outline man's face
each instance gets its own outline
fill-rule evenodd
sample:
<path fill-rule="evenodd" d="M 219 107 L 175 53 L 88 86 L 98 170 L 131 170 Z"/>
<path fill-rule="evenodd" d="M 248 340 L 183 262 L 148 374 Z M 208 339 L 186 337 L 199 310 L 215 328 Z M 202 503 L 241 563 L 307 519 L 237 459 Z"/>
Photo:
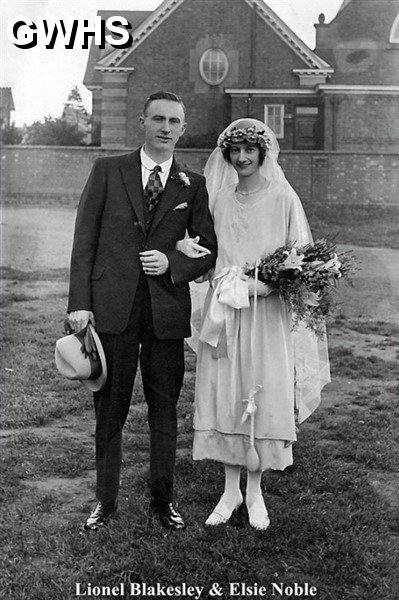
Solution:
<path fill-rule="evenodd" d="M 148 153 L 172 153 L 178 140 L 184 132 L 186 127 L 184 111 L 180 103 L 174 101 L 163 99 L 159 99 L 151 102 L 148 107 L 146 114 L 140 117 L 140 124 L 145 134 L 145 148 Z"/>

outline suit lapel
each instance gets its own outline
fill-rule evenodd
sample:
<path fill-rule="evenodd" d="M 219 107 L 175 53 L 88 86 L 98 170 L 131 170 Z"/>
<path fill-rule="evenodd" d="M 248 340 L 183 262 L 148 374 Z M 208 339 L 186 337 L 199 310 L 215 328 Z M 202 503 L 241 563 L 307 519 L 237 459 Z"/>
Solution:
<path fill-rule="evenodd" d="M 145 232 L 144 220 L 143 197 L 143 192 L 141 172 L 140 150 L 137 150 L 129 155 L 124 163 L 120 167 L 121 172 L 127 194 L 143 231 Z"/>
<path fill-rule="evenodd" d="M 157 206 L 150 228 L 150 233 L 152 233 L 159 224 L 166 213 L 166 212 L 172 208 L 174 204 L 178 204 L 177 198 L 180 192 L 184 189 L 184 185 L 182 181 L 180 181 L 178 177 L 179 167 L 175 160 L 173 160 L 168 179 L 160 200 Z"/>

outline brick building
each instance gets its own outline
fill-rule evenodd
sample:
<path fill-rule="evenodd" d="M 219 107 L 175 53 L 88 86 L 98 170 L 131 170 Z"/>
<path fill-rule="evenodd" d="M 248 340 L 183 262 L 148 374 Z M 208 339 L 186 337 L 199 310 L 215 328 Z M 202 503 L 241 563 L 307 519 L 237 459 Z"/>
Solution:
<path fill-rule="evenodd" d="M 312 51 L 262 0 L 166 0 L 154 11 L 118 11 L 131 23 L 134 42 L 130 48 L 120 49 L 91 47 L 84 83 L 93 93 L 94 141 L 104 146 L 137 146 L 142 138 L 137 124 L 144 98 L 156 91 L 164 88 L 179 93 L 187 105 L 189 126 L 180 146 L 212 147 L 220 130 L 233 119 L 247 115 L 266 121 L 276 133 L 282 149 L 315 150 L 355 150 L 362 149 L 397 151 L 399 147 L 399 41 L 398 24 L 399 0 L 345 0 L 332 23 L 325 24 L 323 14 L 318 18 L 316 51 Z M 99 11 L 104 19 L 115 13 Z"/>
<path fill-rule="evenodd" d="M 344 0 L 335 18 L 328 24 L 324 23 L 323 14 L 319 18 L 319 22 L 316 26 L 316 53 L 334 67 L 334 74 L 328 84 L 319 86 L 319 92 L 323 97 L 324 129 L 324 149 L 344 149 L 354 151 L 361 150 L 399 152 L 399 0 Z"/>

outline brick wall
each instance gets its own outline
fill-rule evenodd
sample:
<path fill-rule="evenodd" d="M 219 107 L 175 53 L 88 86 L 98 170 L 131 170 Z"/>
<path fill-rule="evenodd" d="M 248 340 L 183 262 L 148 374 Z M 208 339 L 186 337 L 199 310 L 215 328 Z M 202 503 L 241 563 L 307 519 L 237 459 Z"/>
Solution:
<path fill-rule="evenodd" d="M 350 151 L 369 148 L 372 152 L 378 147 L 383 148 L 387 151 L 397 151 L 399 147 L 399 96 L 366 94 L 368 95 L 351 95 L 339 97 L 339 101 L 337 125 L 338 148 L 344 148 Z"/>
<path fill-rule="evenodd" d="M 96 157 L 125 154 L 131 150 L 121 147 L 117 148 L 89 147 L 23 146 L 3 146 L 1 150 L 1 181 L 3 198 L 13 198 L 45 200 L 69 200 L 76 201 L 79 197 Z M 177 153 L 177 159 L 183 165 L 189 167 L 198 172 L 203 170 L 209 151 L 192 150 L 185 150 Z"/>
<path fill-rule="evenodd" d="M 325 99 L 325 109 L 324 114 L 325 124 L 324 128 L 325 134 L 324 148 L 328 150 L 341 149 L 352 152 L 362 151 L 366 149 L 370 152 L 398 152 L 399 146 L 399 96 L 387 94 L 382 95 L 372 94 L 328 94 Z"/>
<path fill-rule="evenodd" d="M 384 154 L 337 152 L 281 151 L 280 162 L 288 179 L 306 206 L 338 206 L 342 205 L 375 206 L 399 206 L 399 154 Z M 99 156 L 123 154 L 127 149 L 103 148 L 24 146 L 4 146 L 1 151 L 2 165 L 2 197 L 14 202 L 21 200 L 76 204 L 95 159 Z M 181 149 L 176 152 L 179 163 L 198 172 L 202 172 L 210 150 L 199 150 Z"/>

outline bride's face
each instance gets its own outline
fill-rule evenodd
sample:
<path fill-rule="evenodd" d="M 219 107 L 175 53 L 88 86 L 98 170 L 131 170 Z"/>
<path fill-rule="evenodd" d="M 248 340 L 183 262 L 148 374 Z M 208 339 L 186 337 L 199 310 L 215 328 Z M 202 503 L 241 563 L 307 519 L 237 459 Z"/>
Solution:
<path fill-rule="evenodd" d="M 259 146 L 242 142 L 230 146 L 230 160 L 239 177 L 246 177 L 255 173 L 259 168 L 260 157 Z"/>

